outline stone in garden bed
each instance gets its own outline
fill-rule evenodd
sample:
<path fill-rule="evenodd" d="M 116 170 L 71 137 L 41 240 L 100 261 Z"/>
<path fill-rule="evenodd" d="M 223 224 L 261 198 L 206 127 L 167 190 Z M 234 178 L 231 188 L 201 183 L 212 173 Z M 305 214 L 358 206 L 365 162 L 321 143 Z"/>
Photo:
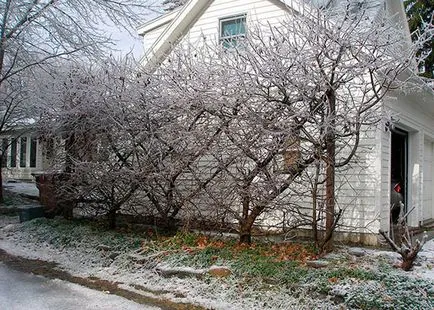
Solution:
<path fill-rule="evenodd" d="M 349 254 L 357 257 L 362 257 L 366 255 L 366 250 L 365 250 L 361 248 L 353 247 L 354 248 L 349 248 L 348 251 Z"/>
<path fill-rule="evenodd" d="M 209 269 L 208 273 L 212 276 L 218 278 L 225 278 L 231 275 L 232 273 L 232 272 L 229 268 L 222 266 L 211 266 Z"/>
<path fill-rule="evenodd" d="M 175 277 L 182 278 L 200 278 L 204 276 L 204 274 L 209 270 L 200 269 L 196 269 L 185 267 L 171 267 L 163 265 L 159 265 L 156 269 L 157 273 L 160 275 L 165 278 Z"/>
<path fill-rule="evenodd" d="M 312 261 L 306 261 L 306 265 L 310 267 L 317 268 L 324 268 L 328 266 L 329 264 L 330 263 L 324 260 L 314 260 Z"/>
<path fill-rule="evenodd" d="M 111 247 L 103 244 L 101 244 L 97 246 L 97 250 L 100 250 L 107 251 L 111 250 Z"/>

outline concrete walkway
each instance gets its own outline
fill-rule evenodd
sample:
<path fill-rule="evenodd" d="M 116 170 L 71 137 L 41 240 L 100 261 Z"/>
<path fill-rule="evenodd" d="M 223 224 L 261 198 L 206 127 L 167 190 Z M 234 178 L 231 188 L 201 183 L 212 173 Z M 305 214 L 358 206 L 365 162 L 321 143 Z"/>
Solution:
<path fill-rule="evenodd" d="M 27 182 L 11 180 L 7 180 L 9 181 L 3 182 L 3 188 L 12 192 L 23 195 L 24 196 L 35 198 L 39 197 L 39 191 L 36 186 L 36 183 L 32 182 Z"/>
<path fill-rule="evenodd" d="M 66 310 L 87 309 L 92 310 L 96 309 L 131 310 L 157 310 L 161 308 L 136 303 L 125 298 L 94 290 L 75 284 L 60 280 L 54 279 L 49 279 L 44 277 L 13 270 L 1 263 L 0 264 L 0 305 L 2 309 L 24 310 L 31 309 L 35 310 L 58 309 Z"/>

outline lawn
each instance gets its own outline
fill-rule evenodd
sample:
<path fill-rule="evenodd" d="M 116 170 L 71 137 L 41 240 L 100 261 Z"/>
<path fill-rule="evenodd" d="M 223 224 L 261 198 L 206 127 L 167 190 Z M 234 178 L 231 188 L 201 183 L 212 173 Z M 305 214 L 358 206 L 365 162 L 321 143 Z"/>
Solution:
<path fill-rule="evenodd" d="M 362 249 L 363 255 L 353 255 L 350 247 L 340 246 L 334 253 L 319 258 L 312 244 L 300 242 L 287 242 L 277 243 L 258 241 L 250 245 L 239 244 L 232 236 L 216 235 L 212 236 L 202 233 L 180 232 L 173 236 L 161 236 L 151 229 L 143 232 L 123 231 L 108 231 L 96 222 L 39 219 L 28 222 L 6 225 L 1 231 L 0 247 L 13 254 L 57 262 L 61 268 L 79 276 L 115 281 L 130 289 L 176 301 L 185 302 L 213 309 L 432 309 L 434 305 L 434 283 L 430 276 L 434 261 L 434 249 L 423 252 L 417 270 L 406 273 L 391 266 L 397 257 L 394 253 L 372 249 Z M 313 262 L 319 262 L 324 266 L 320 268 L 311 267 Z M 430 241 L 427 245 L 429 249 L 434 242 Z"/>

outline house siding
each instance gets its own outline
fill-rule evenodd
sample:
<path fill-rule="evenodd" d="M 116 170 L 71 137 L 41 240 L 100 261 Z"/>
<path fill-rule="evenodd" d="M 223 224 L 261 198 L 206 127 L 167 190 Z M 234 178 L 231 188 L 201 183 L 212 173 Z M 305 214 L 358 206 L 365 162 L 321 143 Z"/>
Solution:
<path fill-rule="evenodd" d="M 433 198 L 434 194 L 433 170 L 434 160 L 434 142 L 426 136 L 424 143 L 424 153 L 423 176 L 423 204 L 422 221 L 423 223 L 433 219 L 434 217 L 434 202 Z"/>
<path fill-rule="evenodd" d="M 287 16 L 288 12 L 282 8 L 282 6 L 277 5 L 270 1 L 259 0 L 253 1 L 242 1 L 220 0 L 214 0 L 206 10 L 195 22 L 183 39 L 182 43 L 191 43 L 195 44 L 199 42 L 204 38 L 214 40 L 218 40 L 219 36 L 219 19 L 242 14 L 247 14 L 247 26 L 251 27 L 260 23 L 267 25 L 268 21 L 272 25 L 277 23 L 282 20 Z"/>
<path fill-rule="evenodd" d="M 344 232 L 353 232 L 365 234 L 377 233 L 379 229 L 390 231 L 390 217 L 391 159 L 392 154 L 391 145 L 391 131 L 382 123 L 363 131 L 358 152 L 354 161 L 343 169 L 338 170 L 336 189 L 338 200 L 337 208 L 343 208 L 343 225 L 338 229 Z M 434 139 L 434 116 L 432 112 L 432 94 L 428 99 L 420 100 L 419 96 L 410 94 L 391 94 L 383 103 L 384 112 L 392 113 L 397 121 L 395 126 L 409 132 L 409 158 L 408 169 L 409 182 L 408 191 L 410 208 L 415 208 L 409 217 L 410 225 L 416 226 L 422 221 L 434 216 L 433 190 Z M 219 40 L 219 19 L 242 14 L 247 14 L 247 28 L 254 29 L 258 24 L 263 28 L 275 25 L 286 19 L 291 12 L 277 1 L 256 0 L 248 1 L 214 0 L 210 3 L 200 15 L 187 26 L 188 31 L 179 35 L 181 45 L 193 45 L 197 48 L 202 40 Z M 306 213 L 310 213 L 311 207 L 307 197 L 299 197 L 306 207 Z M 389 9 L 398 10 L 402 5 L 387 1 Z M 164 29 L 156 29 L 154 34 L 162 33 Z M 208 203 L 203 199 L 204 208 L 209 208 Z M 290 196 L 287 191 L 284 195 Z"/>
<path fill-rule="evenodd" d="M 390 129 L 380 128 L 378 131 L 378 147 L 379 151 L 378 158 L 377 172 L 380 176 L 379 185 L 379 192 L 376 196 L 376 209 L 379 210 L 380 217 L 379 218 L 380 226 L 379 228 L 385 231 L 390 231 L 390 195 L 391 171 L 390 167 L 391 151 L 391 133 Z"/>
<path fill-rule="evenodd" d="M 376 126 L 362 129 L 361 138 L 357 154 L 351 163 L 344 168 L 337 171 L 336 181 L 337 201 L 337 207 L 344 209 L 342 227 L 339 231 L 344 231 L 360 233 L 368 233 L 379 229 L 380 212 L 379 212 L 377 200 L 380 195 L 381 187 L 381 176 L 378 172 L 379 161 L 378 160 L 381 150 L 378 138 L 379 138 L 379 130 Z"/>

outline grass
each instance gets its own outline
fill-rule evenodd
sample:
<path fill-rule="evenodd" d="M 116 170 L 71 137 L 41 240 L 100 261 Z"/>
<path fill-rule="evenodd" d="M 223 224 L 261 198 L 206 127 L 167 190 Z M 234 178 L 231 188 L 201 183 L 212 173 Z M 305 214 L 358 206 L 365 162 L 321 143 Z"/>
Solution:
<path fill-rule="evenodd" d="M 46 242 L 56 247 L 62 248 L 75 247 L 83 243 L 87 243 L 95 245 L 104 245 L 109 247 L 113 250 L 120 251 L 125 251 L 139 248 L 143 240 L 143 238 L 132 233 L 128 234 L 121 232 L 107 230 L 101 225 L 96 222 L 85 220 L 78 220 L 70 221 L 62 219 L 50 220 L 43 218 L 38 218 L 22 224 L 32 231 L 32 237 L 41 242 Z"/>
<path fill-rule="evenodd" d="M 36 219 L 23 225 L 23 229 L 28 230 L 29 234 L 39 242 L 49 242 L 52 246 L 63 248 L 80 246 L 87 244 L 92 247 L 102 244 L 109 247 L 114 251 L 124 252 L 133 251 L 141 252 L 144 256 L 157 254 L 158 261 L 177 267 L 208 268 L 213 265 L 226 266 L 232 270 L 229 281 L 234 281 L 242 287 L 247 285 L 261 290 L 270 291 L 278 288 L 290 291 L 293 296 L 323 298 L 336 296 L 335 291 L 342 290 L 336 303 L 343 303 L 346 307 L 358 309 L 432 309 L 434 304 L 434 294 L 433 283 L 426 280 L 415 280 L 398 272 L 383 262 L 378 262 L 377 269 L 373 268 L 366 269 L 350 262 L 345 257 L 326 268 L 314 269 L 306 266 L 306 261 L 317 258 L 316 250 L 312 245 L 305 243 L 257 243 L 250 245 L 240 244 L 231 239 L 211 238 L 201 234 L 179 233 L 171 237 L 157 236 L 151 232 L 139 234 L 107 230 L 97 223 L 83 220 L 76 221 Z"/>

